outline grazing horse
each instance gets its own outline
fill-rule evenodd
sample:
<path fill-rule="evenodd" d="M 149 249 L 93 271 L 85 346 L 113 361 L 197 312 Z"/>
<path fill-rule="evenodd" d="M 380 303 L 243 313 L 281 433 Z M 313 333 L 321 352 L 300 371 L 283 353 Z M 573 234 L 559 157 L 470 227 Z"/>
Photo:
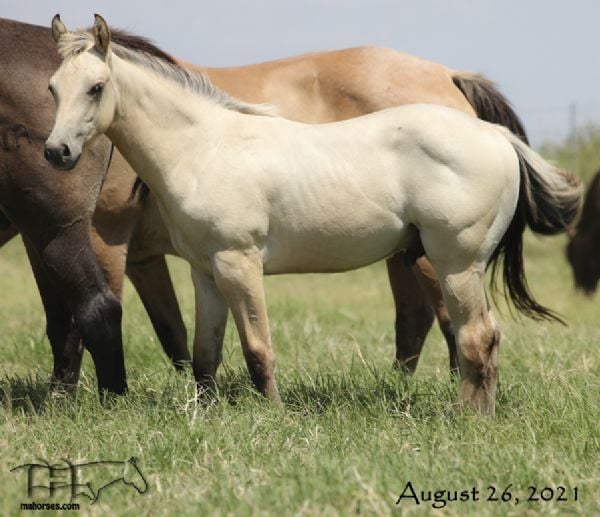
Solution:
<path fill-rule="evenodd" d="M 345 271 L 367 265 L 404 250 L 415 258 L 425 252 L 437 275 L 457 338 L 461 383 L 461 400 L 478 412 L 494 415 L 499 334 L 484 291 L 484 272 L 489 261 L 504 256 L 504 282 L 518 310 L 535 317 L 553 318 L 553 313 L 533 300 L 525 283 L 522 259 L 522 234 L 526 223 L 536 232 L 552 234 L 564 231 L 576 215 L 580 199 L 579 182 L 551 166 L 506 128 L 481 121 L 449 108 L 433 105 L 408 105 L 341 122 L 321 125 L 308 125 L 273 116 L 268 106 L 246 103 L 218 90 L 204 75 L 194 74 L 161 58 L 112 42 L 108 24 L 97 14 L 92 32 L 69 32 L 56 15 L 51 27 L 63 61 L 48 85 L 57 103 L 55 125 L 46 143 L 45 156 L 56 169 L 71 170 L 77 163 L 85 147 L 105 133 L 155 194 L 176 251 L 191 264 L 196 298 L 196 325 L 193 366 L 200 392 L 213 390 L 221 353 L 228 308 L 233 314 L 250 374 L 259 392 L 279 404 L 263 284 L 263 274 Z"/>
<path fill-rule="evenodd" d="M 164 350 L 177 366 L 189 359 L 186 332 L 163 255 L 174 252 L 153 194 L 129 196 L 137 178 L 118 151 L 114 151 L 105 177 L 108 148 L 81 161 L 78 167 L 95 171 L 84 185 L 78 177 L 57 179 L 45 171 L 46 164 L 39 161 L 41 145 L 52 125 L 51 98 L 46 89 L 47 81 L 59 62 L 49 29 L 0 18 L 0 65 L 12 73 L 0 75 L 0 119 L 5 165 L 0 171 L 0 206 L 7 218 L 0 217 L 0 246 L 21 231 L 46 310 L 48 335 L 54 355 L 53 378 L 56 384 L 71 385 L 77 381 L 82 350 L 79 344 L 79 334 L 96 337 L 97 347 L 120 348 L 103 328 L 115 329 L 120 317 L 116 305 L 89 247 L 91 226 L 91 243 L 113 293 L 120 299 L 125 269 L 146 308 Z M 206 72 L 218 87 L 248 101 L 274 103 L 284 117 L 305 122 L 332 122 L 402 104 L 421 102 L 442 104 L 505 126 L 524 137 L 522 125 L 502 95 L 487 80 L 477 75 L 460 72 L 394 50 L 374 46 L 316 53 L 238 68 L 192 68 Z M 433 305 L 448 343 L 451 369 L 458 367 L 454 337 L 437 281 L 425 257 L 419 258 L 414 266 L 407 265 L 402 251 L 386 261 L 396 308 L 396 365 L 411 371 L 416 367 L 421 348 L 433 321 Z M 175 60 L 142 38 L 115 31 L 113 40 L 171 61 Z M 124 372 L 115 359 L 107 365 L 96 361 L 96 368 L 110 371 L 97 373 L 102 388 L 105 376 Z M 94 186 L 104 179 L 92 221 Z M 91 300 L 100 301 L 108 308 L 88 312 Z M 27 96 L 23 96 L 22 82 L 28 83 Z M 73 250 L 78 250 L 78 262 L 73 264 Z M 30 128 L 36 128 L 37 138 L 32 139 Z M 77 225 L 68 225 L 75 219 L 82 221 Z"/>
<path fill-rule="evenodd" d="M 600 171 L 598 171 L 593 178 L 586 193 L 580 219 L 576 227 L 569 234 L 569 242 L 567 246 L 567 258 L 572 268 L 576 287 L 583 290 L 586 294 L 591 295 L 596 291 L 600 277 Z"/>

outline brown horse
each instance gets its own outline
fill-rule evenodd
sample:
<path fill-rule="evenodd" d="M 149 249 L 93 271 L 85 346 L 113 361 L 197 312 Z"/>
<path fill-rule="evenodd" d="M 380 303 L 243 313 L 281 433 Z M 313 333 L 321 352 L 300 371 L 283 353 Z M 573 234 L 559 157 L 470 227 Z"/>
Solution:
<path fill-rule="evenodd" d="M 47 317 L 47 331 L 54 357 L 53 380 L 72 386 L 77 382 L 82 351 L 80 344 L 81 338 L 95 360 L 99 389 L 120 393 L 125 391 L 126 385 L 121 335 L 121 305 L 109 287 L 90 245 L 91 219 L 110 159 L 111 145 L 105 138 L 97 141 L 78 166 L 79 175 L 58 175 L 43 160 L 44 143 L 53 122 L 53 103 L 47 92 L 47 79 L 59 63 L 47 30 L 2 19 L 0 26 L 0 69 L 9 73 L 1 73 L 0 86 L 0 209 L 13 226 L 3 225 L 2 236 L 5 240 L 20 230 L 39 289 Z"/>
<path fill-rule="evenodd" d="M 600 278 L 600 169 L 594 176 L 587 190 L 584 201 L 580 220 L 577 226 L 569 235 L 569 242 L 567 246 L 567 257 L 572 268 L 576 287 L 583 290 L 588 295 L 593 294 L 597 289 Z"/>
<path fill-rule="evenodd" d="M 13 225 L 0 232 L 0 239 L 9 239 L 18 230 L 22 233 L 46 309 L 49 337 L 54 353 L 54 379 L 64 382 L 76 382 L 81 354 L 78 329 L 94 359 L 101 388 L 122 392 L 126 386 L 120 335 L 120 307 L 104 281 L 89 246 L 90 239 L 106 278 L 117 298 L 121 296 L 125 270 L 136 287 L 166 353 L 177 365 L 189 359 L 186 334 L 164 257 L 165 253 L 174 253 L 152 194 L 142 196 L 143 189 L 133 189 L 137 178 L 121 156 L 115 151 L 100 194 L 97 198 L 110 154 L 106 141 L 102 140 L 78 168 L 89 168 L 89 174 L 56 173 L 48 170 L 42 155 L 42 144 L 52 125 L 52 100 L 46 89 L 48 78 L 59 63 L 49 29 L 0 19 L 0 63 L 13 74 L 0 76 L 0 124 L 10 145 L 0 173 L 0 208 Z M 225 69 L 203 69 L 215 85 L 246 101 L 275 103 L 284 117 L 306 122 L 331 122 L 390 107 L 415 102 L 441 104 L 505 125 L 525 139 L 523 126 L 502 95 L 483 77 L 458 71 L 389 49 L 368 47 L 318 53 L 255 65 Z M 458 369 L 454 337 L 433 271 L 426 260 L 398 255 L 388 260 L 388 270 L 396 307 L 396 365 L 414 371 L 425 338 L 436 314 L 449 345 L 451 369 Z M 119 33 L 113 35 L 114 40 L 172 60 L 172 58 L 142 38 Z M 20 98 L 19 89 L 28 84 L 28 100 Z"/>

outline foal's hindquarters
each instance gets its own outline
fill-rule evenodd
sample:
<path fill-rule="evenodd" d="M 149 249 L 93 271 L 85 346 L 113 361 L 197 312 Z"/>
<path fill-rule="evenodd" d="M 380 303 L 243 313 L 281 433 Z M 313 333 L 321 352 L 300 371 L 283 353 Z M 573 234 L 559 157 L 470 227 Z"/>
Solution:
<path fill-rule="evenodd" d="M 457 340 L 459 365 L 461 377 L 460 399 L 477 412 L 494 415 L 497 374 L 498 349 L 500 334 L 488 302 L 484 286 L 485 270 L 490 258 L 509 227 L 518 202 L 520 164 L 517 154 L 507 139 L 492 126 L 465 120 L 459 130 L 451 125 L 444 129 L 449 133 L 444 143 L 429 141 L 436 155 L 428 169 L 427 185 L 419 186 L 426 192 L 422 197 L 427 202 L 420 206 L 413 223 L 418 227 L 422 243 L 427 257 L 435 269 Z M 443 158 L 445 149 L 452 148 L 452 154 L 460 160 L 447 160 Z M 421 204 L 421 195 L 416 194 L 417 205 Z M 458 131 L 452 135 L 453 128 Z"/>

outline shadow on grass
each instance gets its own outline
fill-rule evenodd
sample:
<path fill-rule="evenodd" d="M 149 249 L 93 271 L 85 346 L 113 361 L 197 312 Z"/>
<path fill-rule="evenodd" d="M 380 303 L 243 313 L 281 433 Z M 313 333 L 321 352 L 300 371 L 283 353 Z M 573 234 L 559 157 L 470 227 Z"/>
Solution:
<path fill-rule="evenodd" d="M 373 368 L 352 367 L 343 371 L 321 369 L 280 372 L 278 378 L 280 392 L 285 409 L 301 415 L 319 415 L 331 412 L 359 410 L 363 413 L 375 416 L 385 414 L 401 417 L 424 418 L 447 416 L 452 414 L 457 395 L 456 383 L 451 379 L 430 379 L 416 378 L 391 369 L 379 371 Z M 97 394 L 91 391 L 82 397 L 51 390 L 47 377 L 39 374 L 0 377 L 0 406 L 10 412 L 31 415 L 43 414 L 57 403 L 78 406 L 117 408 L 141 411 L 159 407 L 171 407 L 176 411 L 194 399 L 196 392 L 195 382 L 190 372 L 178 375 L 169 371 L 168 374 L 134 376 L 127 396 L 104 401 L 98 406 Z M 257 404 L 269 407 L 269 402 L 256 391 L 245 368 L 232 368 L 224 366 L 218 378 L 218 393 L 216 398 L 205 401 L 208 405 L 223 403 L 233 407 L 239 406 L 243 408 Z"/>
<path fill-rule="evenodd" d="M 27 414 L 38 414 L 42 413 L 46 401 L 50 393 L 50 385 L 48 379 L 38 374 L 31 374 L 25 377 L 10 376 L 0 377 L 0 404 L 5 410 L 13 412 L 21 412 Z"/>
<path fill-rule="evenodd" d="M 296 372 L 292 375 L 280 375 L 278 379 L 280 392 L 284 406 L 289 410 L 300 413 L 317 415 L 342 409 L 372 410 L 374 414 L 384 412 L 388 414 L 407 415 L 420 418 L 452 413 L 457 394 L 455 381 L 451 379 L 437 381 L 420 379 L 395 371 L 377 373 L 373 370 L 356 372 L 352 367 L 350 371 L 336 371 Z M 254 388 L 245 369 L 225 369 L 218 382 L 219 398 L 234 406 L 241 404 L 247 399 L 264 400 Z"/>

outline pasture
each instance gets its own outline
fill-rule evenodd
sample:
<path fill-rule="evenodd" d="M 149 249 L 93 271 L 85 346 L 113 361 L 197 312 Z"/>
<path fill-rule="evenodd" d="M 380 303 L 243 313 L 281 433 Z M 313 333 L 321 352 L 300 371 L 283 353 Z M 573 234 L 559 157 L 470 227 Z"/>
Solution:
<path fill-rule="evenodd" d="M 407 498 L 394 504 L 410 480 L 416 492 L 469 491 L 469 502 L 449 502 L 445 510 L 449 515 L 572 514 L 591 515 L 600 512 L 599 443 L 600 396 L 598 298 L 590 300 L 573 291 L 564 253 L 565 237 L 542 239 L 526 235 L 526 267 L 531 288 L 538 299 L 566 316 L 570 327 L 512 319 L 502 302 L 496 313 L 502 328 L 498 401 L 496 420 L 455 412 L 456 387 L 447 373 L 447 348 L 437 327 L 429 336 L 416 376 L 408 378 L 391 369 L 394 350 L 393 309 L 384 264 L 346 274 L 268 277 L 266 287 L 283 409 L 272 407 L 256 393 L 248 377 L 234 327 L 229 321 L 225 341 L 224 366 L 219 372 L 220 403 L 207 408 L 195 404 L 192 372 L 178 376 L 164 358 L 146 315 L 130 284 L 125 287 L 124 338 L 130 394 L 103 407 L 98 403 L 92 363 L 86 353 L 77 400 L 46 395 L 52 355 L 44 333 L 44 314 L 21 243 L 15 240 L 0 251 L 0 326 L 2 333 L 0 388 L 1 414 L 1 513 L 14 515 L 28 498 L 25 474 L 8 473 L 16 465 L 40 459 L 82 461 L 121 460 L 136 456 L 150 488 L 143 496 L 121 483 L 108 489 L 92 507 L 84 497 L 77 499 L 85 515 L 180 514 L 288 514 L 311 515 L 436 513 L 431 503 Z M 193 293 L 187 265 L 178 259 L 170 262 L 189 333 L 193 328 Z M 507 486 L 511 501 L 488 501 L 493 485 L 498 499 Z M 67 490 L 51 499 L 33 497 L 36 502 L 68 502 Z M 539 496 L 544 488 L 553 489 L 554 501 L 543 501 Z M 563 485 L 567 501 L 557 501 Z M 534 489 L 538 501 L 526 501 Z M 480 491 L 474 502 L 472 488 Z"/>

